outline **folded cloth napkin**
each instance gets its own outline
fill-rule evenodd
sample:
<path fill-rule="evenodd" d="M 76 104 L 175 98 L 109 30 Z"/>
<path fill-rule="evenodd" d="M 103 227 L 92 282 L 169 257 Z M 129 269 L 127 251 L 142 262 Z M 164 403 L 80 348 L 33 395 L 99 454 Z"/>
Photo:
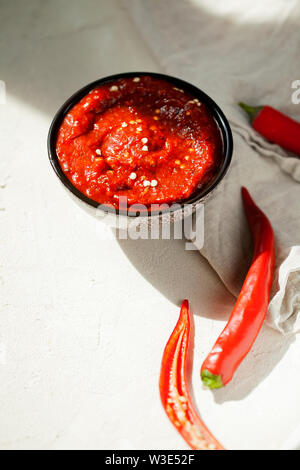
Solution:
<path fill-rule="evenodd" d="M 150 48 L 160 70 L 165 73 L 176 75 L 193 83 L 208 93 L 221 107 L 229 119 L 233 130 L 235 147 L 232 165 L 226 177 L 205 205 L 205 242 L 201 252 L 216 271 L 228 289 L 237 296 L 251 259 L 251 240 L 241 201 L 240 188 L 245 184 L 257 203 L 269 217 L 274 228 L 276 237 L 276 275 L 267 320 L 268 324 L 284 333 L 291 333 L 300 329 L 300 160 L 260 137 L 250 126 L 247 118 L 235 103 L 242 101 L 253 105 L 270 104 L 300 121 L 300 105 L 292 104 L 292 83 L 300 77 L 299 47 L 300 3 L 296 0 L 243 0 L 231 0 L 216 2 L 208 0 L 165 0 L 161 2 L 154 0 L 122 0 L 140 33 Z"/>

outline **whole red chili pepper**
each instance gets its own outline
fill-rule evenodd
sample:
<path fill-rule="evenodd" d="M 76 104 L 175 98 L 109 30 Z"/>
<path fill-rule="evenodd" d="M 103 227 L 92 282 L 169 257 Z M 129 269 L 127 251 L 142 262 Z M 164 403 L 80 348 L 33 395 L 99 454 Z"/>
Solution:
<path fill-rule="evenodd" d="M 189 394 L 186 375 L 186 366 L 190 332 L 189 304 L 186 299 L 182 305 L 179 319 L 173 332 L 165 348 L 162 360 L 159 385 L 162 404 L 170 420 L 191 448 L 197 450 L 224 450 L 217 440 L 211 434 L 197 414 L 194 408 Z"/>
<path fill-rule="evenodd" d="M 239 365 L 251 348 L 261 328 L 267 312 L 274 273 L 274 233 L 271 225 L 267 217 L 255 204 L 246 188 L 242 188 L 242 194 L 244 207 L 254 242 L 254 254 L 252 263 L 233 311 L 227 324 L 201 368 L 201 375 L 203 383 L 210 388 L 219 388 L 228 383 Z"/>
<path fill-rule="evenodd" d="M 265 106 L 253 107 L 240 102 L 239 105 L 250 117 L 253 128 L 259 132 L 263 136 L 270 141 L 279 145 L 283 148 L 300 156 L 300 123 L 292 119 L 273 108 L 269 106 Z"/>

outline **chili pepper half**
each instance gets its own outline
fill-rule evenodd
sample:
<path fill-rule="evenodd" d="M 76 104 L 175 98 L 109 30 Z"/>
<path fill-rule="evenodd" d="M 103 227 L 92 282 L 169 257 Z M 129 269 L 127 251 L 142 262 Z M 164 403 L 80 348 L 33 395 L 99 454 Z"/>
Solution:
<path fill-rule="evenodd" d="M 186 299 L 182 305 L 179 319 L 175 328 L 165 348 L 162 360 L 159 385 L 162 404 L 170 420 L 191 448 L 197 450 L 223 450 L 223 448 L 215 438 L 211 434 L 197 414 L 194 408 L 189 394 L 186 375 L 186 368 L 190 331 L 189 305 Z"/>
<path fill-rule="evenodd" d="M 239 105 L 250 117 L 253 128 L 259 132 L 264 137 L 270 141 L 279 145 L 283 148 L 300 156 L 300 123 L 294 120 L 273 108 L 269 106 L 265 106 L 253 107 L 240 102 Z"/>
<path fill-rule="evenodd" d="M 242 188 L 242 194 L 244 207 L 254 242 L 254 254 L 252 263 L 233 311 L 225 328 L 219 337 L 212 350 L 204 362 L 201 369 L 201 375 L 203 383 L 212 389 L 222 387 L 228 383 L 239 365 L 251 348 L 261 328 L 267 312 L 274 273 L 274 261 L 275 257 L 274 244 L 274 233 L 271 225 L 267 217 L 255 204 L 246 188 Z"/>

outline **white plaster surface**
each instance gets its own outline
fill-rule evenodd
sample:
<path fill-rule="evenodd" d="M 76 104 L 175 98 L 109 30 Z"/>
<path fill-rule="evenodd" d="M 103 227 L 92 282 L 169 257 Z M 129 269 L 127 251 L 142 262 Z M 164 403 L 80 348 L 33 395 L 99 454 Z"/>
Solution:
<path fill-rule="evenodd" d="M 185 443 L 168 422 L 161 407 L 158 390 L 158 378 L 163 347 L 177 320 L 180 300 L 188 297 L 194 310 L 195 335 L 193 374 L 194 398 L 204 420 L 225 446 L 232 449 L 278 449 L 300 421 L 300 344 L 297 336 L 285 337 L 265 327 L 251 352 L 228 387 L 214 393 L 202 389 L 199 376 L 201 362 L 222 328 L 234 301 L 202 257 L 197 252 L 186 252 L 181 241 L 130 241 L 102 240 L 106 228 L 76 205 L 59 183 L 48 162 L 46 147 L 47 131 L 54 113 L 64 100 L 80 87 L 99 77 L 124 71 L 137 70 L 159 71 L 159 67 L 117 0 L 52 0 L 45 2 L 37 0 L 0 0 L 0 80 L 6 81 L 7 103 L 0 106 L 0 370 L 0 449 L 186 449 Z"/>

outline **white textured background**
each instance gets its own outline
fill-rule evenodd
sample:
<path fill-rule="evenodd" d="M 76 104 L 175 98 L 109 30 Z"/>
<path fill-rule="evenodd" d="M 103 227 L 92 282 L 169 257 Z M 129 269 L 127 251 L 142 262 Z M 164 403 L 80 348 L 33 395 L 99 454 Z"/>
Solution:
<path fill-rule="evenodd" d="M 101 76 L 132 70 L 160 71 L 160 67 L 141 38 L 128 14 L 117 0 L 52 0 L 45 2 L 38 0 L 0 0 L 0 78 L 7 84 L 7 103 L 0 106 L 0 380 L 0 449 L 120 448 L 185 449 L 185 444 L 169 423 L 161 407 L 158 392 L 158 376 L 163 348 L 178 317 L 178 305 L 184 296 L 190 299 L 195 315 L 195 337 L 193 383 L 195 400 L 203 418 L 227 448 L 278 448 L 300 420 L 299 339 L 293 336 L 285 338 L 265 327 L 252 351 L 228 387 L 214 393 L 202 390 L 199 377 L 201 362 L 220 331 L 233 305 L 233 299 L 198 253 L 185 251 L 183 243 L 178 241 L 121 242 L 101 239 L 104 227 L 75 204 L 60 185 L 48 162 L 46 148 L 47 131 L 55 111 L 76 89 Z"/>

